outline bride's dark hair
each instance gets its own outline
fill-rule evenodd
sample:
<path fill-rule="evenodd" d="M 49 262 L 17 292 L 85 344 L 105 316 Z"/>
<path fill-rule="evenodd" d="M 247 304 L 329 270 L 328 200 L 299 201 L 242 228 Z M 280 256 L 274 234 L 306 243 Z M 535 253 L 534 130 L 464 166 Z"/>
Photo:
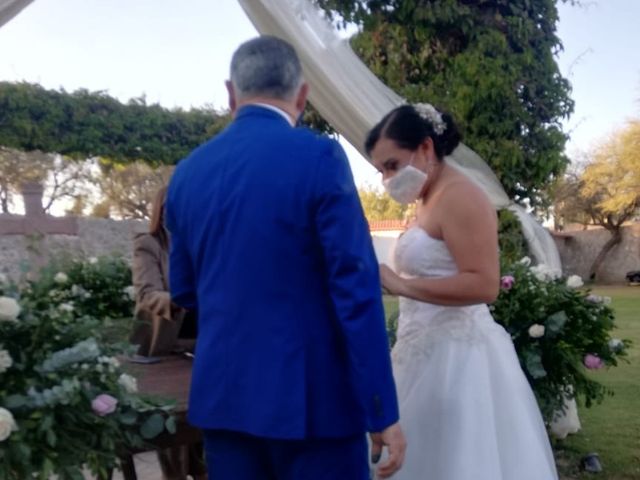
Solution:
<path fill-rule="evenodd" d="M 428 137 L 432 138 L 436 155 L 439 160 L 452 153 L 462 140 L 462 136 L 451 115 L 444 112 L 439 112 L 442 118 L 444 130 L 439 135 L 430 120 L 421 116 L 413 105 L 404 105 L 391 110 L 369 133 L 365 142 L 365 150 L 369 156 L 379 139 L 384 138 L 392 140 L 401 148 L 416 150 Z"/>

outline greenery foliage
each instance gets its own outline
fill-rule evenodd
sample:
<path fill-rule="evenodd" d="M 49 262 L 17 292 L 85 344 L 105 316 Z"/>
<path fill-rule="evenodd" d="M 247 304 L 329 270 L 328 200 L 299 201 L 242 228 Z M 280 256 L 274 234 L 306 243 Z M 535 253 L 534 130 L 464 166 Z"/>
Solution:
<path fill-rule="evenodd" d="M 126 105 L 103 92 L 80 90 L 70 93 L 64 91 L 48 90 L 36 84 L 0 82 L 0 145 L 25 151 L 39 150 L 81 159 L 99 156 L 122 162 L 141 160 L 154 164 L 175 164 L 193 149 L 223 128 L 229 121 L 228 115 L 223 115 L 212 109 L 170 110 L 156 104 L 148 105 L 143 97 L 130 100 Z"/>
<path fill-rule="evenodd" d="M 574 275 L 566 279 L 544 265 L 529 267 L 529 261 L 527 257 L 517 262 L 503 262 L 502 269 L 504 273 L 501 292 L 496 302 L 490 307 L 495 320 L 503 325 L 512 338 L 523 368 L 533 388 L 544 416 L 548 421 L 561 410 L 566 397 L 579 396 L 588 407 L 595 401 L 601 401 L 609 391 L 586 373 L 588 369 L 597 369 L 607 366 L 616 366 L 619 358 L 625 355 L 630 342 L 612 338 L 615 321 L 609 298 L 596 296 L 581 288 L 582 280 Z"/>
<path fill-rule="evenodd" d="M 175 432 L 175 421 L 170 412 L 172 405 L 137 394 L 136 380 L 125 373 L 117 357 L 128 351 L 129 347 L 111 340 L 104 326 L 109 318 L 131 317 L 130 272 L 122 260 L 104 259 L 72 262 L 63 270 L 52 267 L 44 271 L 40 279 L 27 281 L 17 285 L 0 282 L 0 479 L 19 480 L 34 478 L 46 480 L 55 474 L 61 480 L 83 480 L 82 467 L 86 466 L 102 479 L 108 478 L 108 472 L 115 464 L 118 452 L 124 447 L 138 447 L 164 431 Z"/>

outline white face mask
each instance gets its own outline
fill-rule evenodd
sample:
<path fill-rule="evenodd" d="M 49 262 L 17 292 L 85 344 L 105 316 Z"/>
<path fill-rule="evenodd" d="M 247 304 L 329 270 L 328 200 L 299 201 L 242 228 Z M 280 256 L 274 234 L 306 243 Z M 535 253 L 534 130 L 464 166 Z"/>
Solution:
<path fill-rule="evenodd" d="M 391 178 L 383 181 L 384 188 L 394 200 L 402 204 L 409 204 L 417 199 L 428 177 L 426 173 L 412 166 L 413 155 L 408 165 L 402 168 Z"/>

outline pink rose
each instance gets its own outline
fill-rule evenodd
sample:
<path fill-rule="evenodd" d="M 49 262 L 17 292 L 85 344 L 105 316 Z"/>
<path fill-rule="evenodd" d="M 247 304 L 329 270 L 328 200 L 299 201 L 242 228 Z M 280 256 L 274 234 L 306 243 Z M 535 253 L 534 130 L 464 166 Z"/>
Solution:
<path fill-rule="evenodd" d="M 605 365 L 601 358 L 594 354 L 587 354 L 584 358 L 583 362 L 586 368 L 593 370 L 596 370 L 601 368 Z"/>
<path fill-rule="evenodd" d="M 100 416 L 105 416 L 113 413 L 116 409 L 118 402 L 118 400 L 110 395 L 106 394 L 102 394 L 93 399 L 91 405 L 94 413 Z"/>
<path fill-rule="evenodd" d="M 511 275 L 506 275 L 501 278 L 501 288 L 508 291 L 512 288 L 515 282 L 515 278 Z"/>

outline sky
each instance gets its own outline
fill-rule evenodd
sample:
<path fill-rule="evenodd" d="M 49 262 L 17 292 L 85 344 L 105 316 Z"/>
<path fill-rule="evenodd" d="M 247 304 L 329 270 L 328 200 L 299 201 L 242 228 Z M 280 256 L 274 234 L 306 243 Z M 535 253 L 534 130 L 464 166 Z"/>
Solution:
<path fill-rule="evenodd" d="M 167 107 L 201 107 L 208 104 L 223 109 L 228 101 L 224 85 L 231 56 L 237 46 L 257 33 L 236 0 L 36 0 L 0 30 L 0 80 L 37 82 L 47 88 L 103 90 L 124 101 L 144 94 L 149 102 L 157 102 Z M 561 5 L 558 33 L 564 45 L 558 61 L 562 74 L 570 80 L 576 105 L 574 114 L 565 124 L 565 129 L 572 136 L 566 151 L 573 158 L 633 117 L 640 117 L 640 36 L 640 0 L 583 0 L 584 7 Z M 374 169 L 350 145 L 345 145 L 357 185 L 378 185 L 379 179 Z"/>

